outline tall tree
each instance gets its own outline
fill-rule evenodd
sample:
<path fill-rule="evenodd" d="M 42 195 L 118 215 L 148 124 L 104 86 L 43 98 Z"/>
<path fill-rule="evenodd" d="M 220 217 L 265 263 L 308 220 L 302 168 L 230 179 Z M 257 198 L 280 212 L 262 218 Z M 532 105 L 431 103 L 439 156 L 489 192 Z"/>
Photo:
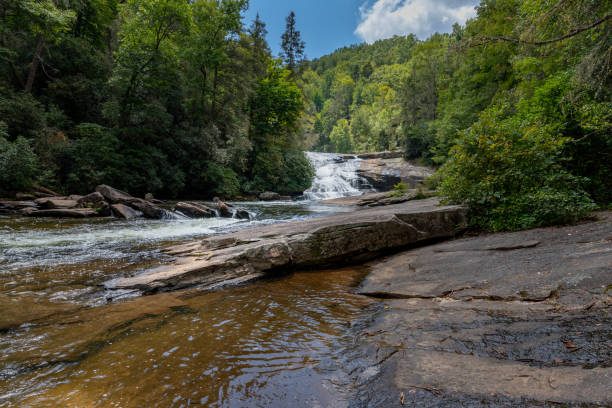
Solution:
<path fill-rule="evenodd" d="M 305 42 L 301 40 L 301 35 L 300 31 L 296 29 L 295 13 L 292 10 L 286 20 L 286 31 L 282 34 L 281 56 L 285 62 L 288 69 L 294 72 L 299 64 L 303 61 L 304 57 Z"/>

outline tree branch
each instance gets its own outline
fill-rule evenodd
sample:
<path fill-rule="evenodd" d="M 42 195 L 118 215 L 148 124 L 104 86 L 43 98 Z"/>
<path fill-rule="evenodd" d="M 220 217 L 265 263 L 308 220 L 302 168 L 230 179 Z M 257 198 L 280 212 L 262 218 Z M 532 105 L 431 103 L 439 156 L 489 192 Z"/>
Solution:
<path fill-rule="evenodd" d="M 475 47 L 498 41 L 508 42 L 529 45 L 540 46 L 562 41 L 577 35 L 583 32 L 598 26 L 608 21 L 612 20 L 612 12 L 602 18 L 586 26 L 576 28 L 564 35 L 553 39 L 541 41 L 530 41 L 521 39 L 502 36 L 490 37 L 479 37 L 475 38 L 478 43 L 469 44 L 470 47 Z"/>

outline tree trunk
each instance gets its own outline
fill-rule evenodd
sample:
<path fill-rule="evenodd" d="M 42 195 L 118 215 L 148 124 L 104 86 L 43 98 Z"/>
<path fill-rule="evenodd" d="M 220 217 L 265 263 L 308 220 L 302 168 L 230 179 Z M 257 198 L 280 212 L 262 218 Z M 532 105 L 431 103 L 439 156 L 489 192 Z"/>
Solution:
<path fill-rule="evenodd" d="M 25 86 L 25 93 L 31 93 L 39 66 L 41 61 L 41 55 L 44 47 L 45 39 L 42 34 L 38 34 L 36 40 L 37 44 L 30 68 Z"/>

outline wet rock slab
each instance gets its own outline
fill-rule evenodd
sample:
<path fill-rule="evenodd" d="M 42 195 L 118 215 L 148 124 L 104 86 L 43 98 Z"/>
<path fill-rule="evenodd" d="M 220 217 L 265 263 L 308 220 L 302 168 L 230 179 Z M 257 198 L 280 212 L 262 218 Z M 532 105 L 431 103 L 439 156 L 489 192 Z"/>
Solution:
<path fill-rule="evenodd" d="M 142 275 L 114 280 L 106 284 L 110 288 L 135 288 L 147 293 L 172 290 L 195 286 L 213 288 L 220 284 L 241 282 L 278 271 L 285 272 L 294 269 L 358 263 L 397 249 L 431 240 L 451 237 L 465 224 L 465 209 L 458 206 L 439 206 L 437 200 L 429 199 L 380 208 L 368 209 L 294 222 L 259 227 L 213 237 L 168 249 L 168 253 L 178 257 L 174 263 L 147 272 Z"/>
<path fill-rule="evenodd" d="M 573 226 L 467 238 L 408 251 L 371 265 L 372 271 L 358 291 L 385 299 L 356 336 L 362 367 L 357 371 L 374 373 L 362 382 L 355 406 L 401 406 L 402 395 L 406 406 L 436 406 L 572 407 L 612 406 L 612 213 L 598 213 L 599 220 Z"/>

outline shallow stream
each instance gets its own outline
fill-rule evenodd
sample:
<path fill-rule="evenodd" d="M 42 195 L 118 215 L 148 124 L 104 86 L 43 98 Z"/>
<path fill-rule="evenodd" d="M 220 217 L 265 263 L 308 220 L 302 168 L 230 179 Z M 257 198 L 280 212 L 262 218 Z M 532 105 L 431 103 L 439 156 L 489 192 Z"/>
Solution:
<path fill-rule="evenodd" d="M 41 407 L 145 407 L 216 406 L 220 407 L 271 406 L 342 406 L 348 404 L 352 389 L 346 350 L 353 343 L 351 323 L 373 301 L 351 293 L 366 273 L 363 269 L 355 268 L 294 274 L 210 293 L 195 290 L 116 300 L 117 293 L 107 292 L 102 285 L 109 279 L 134 274 L 168 260 L 161 250 L 166 246 L 240 228 L 318 216 L 353 209 L 306 202 L 240 203 L 255 216 L 251 221 L 218 218 L 198 220 L 187 219 L 122 221 L 117 219 L 61 220 L 0 217 L 0 407 L 24 406 Z"/>

